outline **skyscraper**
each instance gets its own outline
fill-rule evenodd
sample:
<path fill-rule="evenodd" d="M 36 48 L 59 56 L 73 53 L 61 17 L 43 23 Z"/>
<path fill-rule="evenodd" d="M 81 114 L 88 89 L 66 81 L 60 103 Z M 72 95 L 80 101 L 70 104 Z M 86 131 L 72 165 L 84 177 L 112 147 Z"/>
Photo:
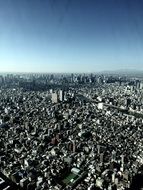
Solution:
<path fill-rule="evenodd" d="M 64 91 L 62 90 L 60 90 L 59 95 L 59 99 L 60 101 L 64 101 Z"/>
<path fill-rule="evenodd" d="M 52 103 L 58 103 L 58 97 L 57 93 L 52 93 Z"/>

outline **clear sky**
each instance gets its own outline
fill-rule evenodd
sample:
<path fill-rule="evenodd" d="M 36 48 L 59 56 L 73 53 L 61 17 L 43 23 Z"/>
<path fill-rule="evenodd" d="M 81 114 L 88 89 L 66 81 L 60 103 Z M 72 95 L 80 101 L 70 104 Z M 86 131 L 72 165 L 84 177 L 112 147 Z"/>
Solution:
<path fill-rule="evenodd" d="M 143 69 L 143 0 L 0 0 L 0 71 L 39 72 L 93 72 L 105 70 L 132 69 Z"/>

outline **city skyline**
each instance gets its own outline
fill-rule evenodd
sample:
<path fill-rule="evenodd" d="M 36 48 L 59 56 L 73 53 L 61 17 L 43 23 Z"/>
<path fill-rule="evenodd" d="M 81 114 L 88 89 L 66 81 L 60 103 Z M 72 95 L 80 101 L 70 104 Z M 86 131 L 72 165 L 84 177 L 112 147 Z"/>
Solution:
<path fill-rule="evenodd" d="M 98 0 L 81 0 L 77 1 L 71 0 L 64 0 L 61 2 L 57 0 L 47 0 L 42 1 L 38 0 L 24 1 L 13 0 L 13 1 L 8 0 L 6 1 L 0 1 L 0 64 L 0 72 L 51 72 L 55 73 L 72 72 L 95 72 L 117 70 L 124 70 L 128 69 L 143 70 L 143 58 L 142 54 L 143 46 L 143 28 L 142 15 L 143 1 L 139 0 L 135 1 L 131 0 L 119 1 L 121 0 L 102 0 L 102 2 Z"/>

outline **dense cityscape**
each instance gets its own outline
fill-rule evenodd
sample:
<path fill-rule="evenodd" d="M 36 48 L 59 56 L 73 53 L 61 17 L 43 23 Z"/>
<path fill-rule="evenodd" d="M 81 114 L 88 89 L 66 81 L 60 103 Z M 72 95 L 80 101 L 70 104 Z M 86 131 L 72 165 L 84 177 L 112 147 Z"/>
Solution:
<path fill-rule="evenodd" d="M 143 190 L 143 0 L 0 0 L 0 190 Z"/>
<path fill-rule="evenodd" d="M 0 172 L 0 190 L 97 190 L 141 190 L 143 187 L 143 127 L 143 77 L 124 75 L 98 74 L 1 74 L 0 77 Z"/>

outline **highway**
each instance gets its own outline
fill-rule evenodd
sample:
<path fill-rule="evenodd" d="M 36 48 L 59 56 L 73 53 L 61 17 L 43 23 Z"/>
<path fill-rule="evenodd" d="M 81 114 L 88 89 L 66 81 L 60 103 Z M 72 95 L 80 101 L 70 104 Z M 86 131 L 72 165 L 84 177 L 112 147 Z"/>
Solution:
<path fill-rule="evenodd" d="M 103 107 L 106 106 L 104 107 L 108 107 L 119 110 L 120 111 L 123 113 L 127 113 L 126 114 L 134 116 L 139 118 L 143 118 L 143 113 L 140 113 L 135 110 L 132 111 L 125 108 L 121 108 L 121 107 L 110 104 L 109 104 L 95 100 L 94 100 L 90 98 L 86 97 L 83 95 L 79 93 L 78 95 L 77 93 L 77 97 L 82 100 L 85 100 L 87 102 L 91 102 L 96 104 L 101 103 L 103 103 Z"/>

